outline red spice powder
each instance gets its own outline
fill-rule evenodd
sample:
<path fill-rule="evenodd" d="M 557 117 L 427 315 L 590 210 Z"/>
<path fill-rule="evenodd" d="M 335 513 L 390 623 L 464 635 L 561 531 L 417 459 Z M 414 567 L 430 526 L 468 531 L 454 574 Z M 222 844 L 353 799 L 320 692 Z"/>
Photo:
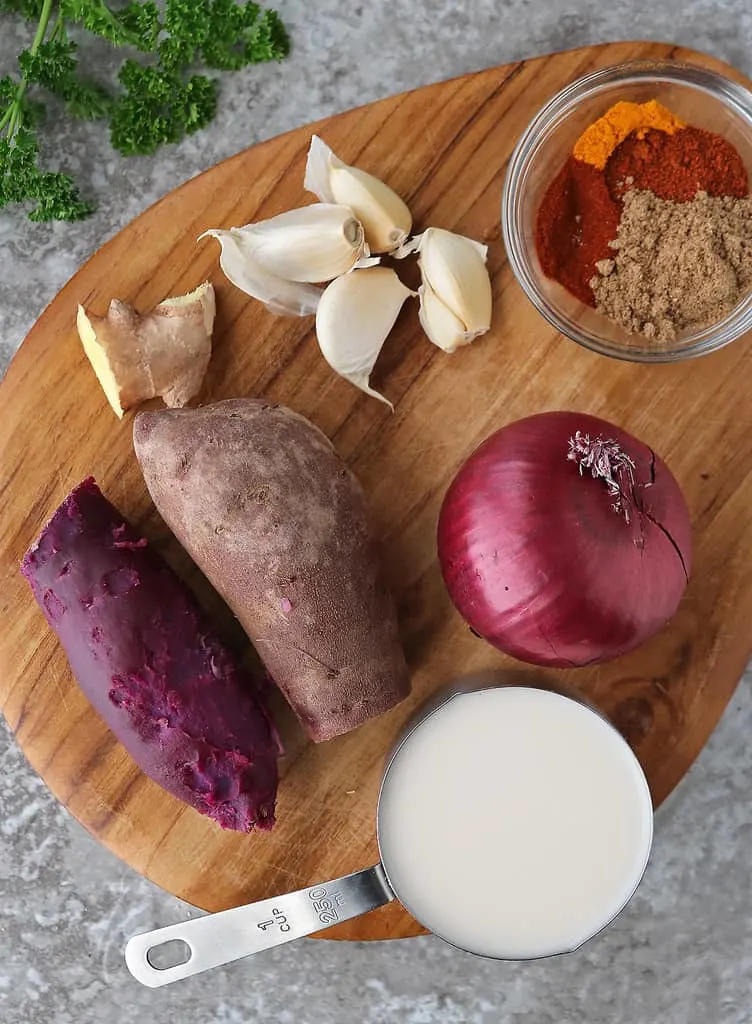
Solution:
<path fill-rule="evenodd" d="M 704 191 L 713 196 L 732 196 L 741 199 L 749 194 L 748 174 L 741 156 L 731 144 L 719 135 L 696 128 L 688 127 L 671 135 L 655 130 L 649 130 L 641 140 L 634 132 L 613 153 L 606 167 L 605 178 L 611 195 L 619 198 L 630 189 L 649 190 L 662 199 L 684 202 L 693 200 L 698 191 Z"/>
<path fill-rule="evenodd" d="M 535 237 L 536 248 L 544 275 L 557 281 L 584 303 L 595 305 L 594 295 L 589 283 L 595 273 L 595 262 L 614 255 L 608 243 L 616 238 L 624 193 L 630 189 L 649 190 L 660 198 L 680 202 L 692 201 L 699 190 L 714 196 L 746 197 L 749 193 L 748 174 L 742 158 L 733 146 L 718 134 L 687 126 L 672 135 L 651 128 L 642 139 L 634 132 L 615 149 L 603 172 L 571 156 L 546 191 L 537 215 Z"/>
<path fill-rule="evenodd" d="M 536 220 L 535 242 L 538 255 L 544 274 L 560 283 L 585 304 L 594 305 L 594 295 L 589 283 L 595 272 L 594 264 L 612 253 L 608 243 L 616 237 L 621 213 L 621 204 L 614 201 L 609 193 L 604 174 L 593 166 L 571 156 L 548 188 L 541 203 Z"/>

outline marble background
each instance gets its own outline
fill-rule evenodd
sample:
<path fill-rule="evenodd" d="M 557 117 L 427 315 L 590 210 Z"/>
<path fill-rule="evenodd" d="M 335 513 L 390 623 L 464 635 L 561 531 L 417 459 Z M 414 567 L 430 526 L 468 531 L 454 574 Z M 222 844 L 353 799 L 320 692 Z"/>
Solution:
<path fill-rule="evenodd" d="M 187 1024 L 510 1024 L 751 1024 L 752 1014 L 752 676 L 747 674 L 713 738 L 688 776 L 659 813 L 654 854 L 643 885 L 630 908 L 609 931 L 572 958 L 518 966 L 479 962 L 431 938 L 365 945 L 305 941 L 164 990 L 146 991 L 128 976 L 121 953 L 126 936 L 183 918 L 193 910 L 143 880 L 99 846 L 60 808 L 28 766 L 4 726 L 0 728 L 0 1022 L 8 1024 L 135 1024 L 143 1020 Z M 45 154 L 73 171 L 100 203 L 94 218 L 77 225 L 30 225 L 18 211 L 0 211 L 0 371 L 45 305 L 90 253 L 143 209 L 183 180 L 257 140 L 328 114 L 396 92 L 506 61 L 588 43 L 638 37 L 674 41 L 706 50 L 752 74 L 752 10 L 746 0 L 666 0 L 661 4 L 588 0 L 375 0 L 359 2 L 279 0 L 294 42 L 294 54 L 284 65 L 248 70 L 224 82 L 218 118 L 210 129 L 150 160 L 114 157 L 97 126 L 60 124 Z M 31 37 L 10 18 L 0 18 L 0 75 L 10 69 L 19 46 Z M 85 55 L 94 68 L 106 73 L 106 51 L 95 46 Z"/>

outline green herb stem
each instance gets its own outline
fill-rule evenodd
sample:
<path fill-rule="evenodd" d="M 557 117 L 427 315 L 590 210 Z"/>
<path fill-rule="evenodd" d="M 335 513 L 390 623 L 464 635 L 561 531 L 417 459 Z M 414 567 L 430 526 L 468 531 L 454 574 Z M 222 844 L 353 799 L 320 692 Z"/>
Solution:
<path fill-rule="evenodd" d="M 53 0 L 44 0 L 36 33 L 31 48 L 32 55 L 38 53 L 40 47 L 45 37 L 53 6 Z"/>
<path fill-rule="evenodd" d="M 50 36 L 50 40 L 66 39 L 66 35 L 65 20 L 62 11 L 59 11 Z"/>
<path fill-rule="evenodd" d="M 15 98 L 5 115 L 8 119 L 7 138 L 12 139 L 21 122 L 22 116 L 22 102 L 28 85 L 28 81 L 24 75 L 21 80 L 17 89 Z M 45 38 L 53 6 L 53 0 L 44 0 L 35 36 L 30 49 L 31 55 L 36 55 Z M 4 117 L 0 127 L 4 127 L 6 122 Z"/>

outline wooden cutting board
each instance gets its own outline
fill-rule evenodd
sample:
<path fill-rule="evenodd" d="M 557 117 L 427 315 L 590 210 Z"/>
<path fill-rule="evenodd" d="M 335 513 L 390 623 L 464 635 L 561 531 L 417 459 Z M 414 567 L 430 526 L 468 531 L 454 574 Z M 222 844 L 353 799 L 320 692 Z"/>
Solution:
<path fill-rule="evenodd" d="M 665 44 L 623 43 L 578 50 L 480 72 L 344 113 L 249 149 L 167 195 L 103 247 L 63 289 L 30 332 L 0 387 L 2 422 L 0 703 L 23 751 L 60 801 L 108 848 L 164 888 L 201 908 L 217 910 L 337 876 L 375 862 L 374 810 L 384 755 L 415 706 L 440 685 L 473 669 L 515 665 L 472 635 L 454 612 L 440 580 L 434 538 L 440 500 L 459 463 L 481 439 L 506 422 L 543 409 L 578 409 L 611 419 L 645 440 L 665 458 L 683 485 L 696 529 L 694 579 L 673 622 L 640 650 L 609 664 L 558 674 L 591 695 L 629 739 L 646 769 L 656 805 L 673 789 L 704 745 L 735 688 L 752 648 L 752 364 L 749 338 L 696 361 L 654 367 L 612 361 L 581 349 L 552 331 L 526 300 L 509 271 L 500 237 L 499 206 L 505 167 L 515 142 L 536 110 L 561 87 L 592 68 L 629 59 L 677 56 L 744 79 L 713 59 Z M 66 493 L 88 474 L 197 588 L 230 638 L 240 638 L 237 625 L 169 535 L 150 502 L 131 448 L 132 416 L 116 421 L 82 352 L 73 321 L 79 300 L 101 315 L 114 295 L 147 310 L 164 297 L 185 292 L 209 276 L 218 292 L 214 355 L 200 400 L 261 394 L 306 414 L 330 436 L 369 494 L 383 542 L 413 678 L 414 696 L 391 713 L 336 741 L 309 745 L 279 699 L 277 708 L 288 753 L 283 762 L 276 829 L 269 836 L 228 834 L 145 779 L 89 706 L 71 676 L 65 656 L 16 570 L 25 550 Z M 408 200 L 418 229 L 432 223 L 487 242 L 496 300 L 492 331 L 483 340 L 449 358 L 422 337 L 414 309 L 403 314 L 384 354 L 374 383 L 396 402 L 395 414 L 334 377 L 317 350 L 311 319 L 278 319 L 228 284 L 217 269 L 217 242 L 194 240 L 207 228 L 252 222 L 309 201 L 301 186 L 310 132 L 320 133 L 344 159 L 377 173 Z M 328 932 L 332 937 L 379 938 L 414 935 L 420 928 L 395 905 Z"/>

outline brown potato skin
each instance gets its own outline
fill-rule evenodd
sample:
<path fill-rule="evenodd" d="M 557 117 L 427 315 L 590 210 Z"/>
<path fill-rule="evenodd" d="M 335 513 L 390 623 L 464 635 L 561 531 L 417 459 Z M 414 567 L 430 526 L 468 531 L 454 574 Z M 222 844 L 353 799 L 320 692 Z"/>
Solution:
<path fill-rule="evenodd" d="M 318 743 L 346 732 L 394 706 L 409 693 L 409 674 L 399 639 L 395 607 L 379 571 L 377 551 L 369 528 L 367 502 L 362 487 L 323 433 L 303 417 L 282 406 L 256 399 L 232 399 L 197 409 L 173 409 L 139 413 L 134 423 L 134 446 L 149 491 L 164 520 L 238 618 L 312 740 Z"/>

